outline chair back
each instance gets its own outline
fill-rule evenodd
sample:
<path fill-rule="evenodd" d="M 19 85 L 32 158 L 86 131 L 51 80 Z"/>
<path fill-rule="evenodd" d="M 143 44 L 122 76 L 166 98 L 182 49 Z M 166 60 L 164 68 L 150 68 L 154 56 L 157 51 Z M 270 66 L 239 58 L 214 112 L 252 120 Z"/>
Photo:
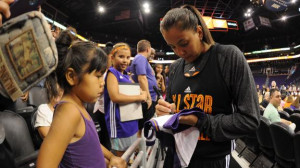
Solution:
<path fill-rule="evenodd" d="M 35 149 L 39 149 L 43 140 L 39 134 L 37 129 L 34 127 L 36 120 L 37 114 L 37 110 L 32 114 L 31 119 L 31 128 L 33 131 L 33 141 L 35 148 Z"/>
<path fill-rule="evenodd" d="M 295 156 L 296 168 L 300 168 L 300 131 L 299 131 L 295 134 L 294 139 L 294 148 Z"/>
<path fill-rule="evenodd" d="M 288 112 L 284 111 L 278 111 L 278 112 L 280 116 L 280 118 L 287 120 L 289 120 L 290 116 Z"/>
<path fill-rule="evenodd" d="M 289 127 L 289 126 L 281 122 L 275 122 L 270 125 L 270 130 L 273 142 L 275 153 L 276 155 L 275 160 L 281 165 L 285 167 L 285 165 L 289 164 L 293 164 L 295 160 L 294 151 L 293 139 L 294 133 Z"/>
<path fill-rule="evenodd" d="M 290 116 L 290 121 L 294 123 L 295 123 L 296 126 L 295 131 L 296 132 L 300 131 L 300 113 L 295 113 Z"/>
<path fill-rule="evenodd" d="M 3 126 L 5 131 L 5 139 L 7 140 L 8 144 L 11 148 L 15 161 L 17 165 L 18 166 L 22 165 L 33 160 L 36 160 L 37 156 L 37 151 L 35 151 L 33 143 L 26 123 L 24 119 L 18 114 L 14 112 L 6 110 L 2 112 L 0 112 L 0 122 Z"/>
<path fill-rule="evenodd" d="M 290 114 L 290 115 L 293 114 L 293 110 L 289 108 L 284 108 L 283 110 Z"/>
<path fill-rule="evenodd" d="M 43 104 L 48 103 L 47 91 L 46 88 L 41 87 L 37 86 L 34 87 L 29 90 L 28 104 L 33 105 L 37 107 L 39 107 L 39 105 Z"/>
<path fill-rule="evenodd" d="M 16 168 L 15 161 L 14 163 L 14 158 L 10 147 L 7 142 L 5 138 L 5 131 L 3 126 L 0 122 L 0 167 L 6 168 Z"/>
<path fill-rule="evenodd" d="M 300 115 L 300 110 L 298 109 L 296 109 L 292 112 L 297 113 L 299 113 Z"/>
<path fill-rule="evenodd" d="M 274 156 L 274 152 L 273 141 L 270 132 L 270 127 L 271 123 L 270 123 L 269 119 L 265 118 L 266 117 L 261 117 L 260 121 L 260 125 L 258 129 L 257 130 L 257 138 L 261 149 L 263 153 L 265 153 L 267 156 L 272 157 Z"/>

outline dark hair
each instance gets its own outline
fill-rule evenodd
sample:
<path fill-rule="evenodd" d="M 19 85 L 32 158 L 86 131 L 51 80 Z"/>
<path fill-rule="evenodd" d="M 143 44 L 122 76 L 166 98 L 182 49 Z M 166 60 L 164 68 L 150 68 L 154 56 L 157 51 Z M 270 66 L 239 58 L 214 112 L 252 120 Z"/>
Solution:
<path fill-rule="evenodd" d="M 151 47 L 151 43 L 147 40 L 140 40 L 137 44 L 137 52 L 143 52 L 147 50 L 147 48 Z"/>
<path fill-rule="evenodd" d="M 113 47 L 113 43 L 112 42 L 108 42 L 105 44 L 105 48 L 103 48 L 103 49 L 107 55 L 110 53 Z"/>
<path fill-rule="evenodd" d="M 56 42 L 56 45 L 58 53 L 58 57 L 59 61 L 65 57 L 67 53 L 68 49 L 71 44 L 75 39 L 73 35 L 71 34 L 69 30 L 65 30 L 63 31 L 62 31 L 58 37 L 55 42 Z"/>
<path fill-rule="evenodd" d="M 57 97 L 59 94 L 59 92 L 57 88 L 57 78 L 55 72 L 52 72 L 50 75 L 45 78 L 45 87 L 47 91 L 47 97 L 49 102 L 51 102 L 52 99 Z"/>
<path fill-rule="evenodd" d="M 64 91 L 64 92 L 68 93 L 71 88 L 65 77 L 65 74 L 68 68 L 73 68 L 76 73 L 79 77 L 79 83 L 81 80 L 81 78 L 84 73 L 90 73 L 95 70 L 97 71 L 101 71 L 103 74 L 106 69 L 107 63 L 107 56 L 105 52 L 101 49 L 91 42 L 77 41 L 75 41 L 69 46 L 67 50 L 67 54 L 60 60 L 59 61 L 56 71 L 58 83 L 60 86 Z M 84 65 L 89 65 L 87 69 L 88 70 L 82 71 L 82 69 Z"/>
<path fill-rule="evenodd" d="M 208 44 L 213 44 L 215 43 L 208 28 L 207 28 L 206 24 L 198 10 L 194 7 L 190 5 L 184 5 L 183 7 L 177 8 L 172 9 L 169 11 L 167 13 L 163 18 L 160 24 L 160 32 L 167 31 L 172 27 L 175 26 L 181 30 L 192 30 L 196 31 L 198 25 L 202 27 L 203 37 L 203 41 L 207 43 Z"/>
<path fill-rule="evenodd" d="M 270 90 L 270 97 L 274 95 L 273 94 L 277 91 L 279 92 L 279 89 L 275 88 L 274 88 Z"/>

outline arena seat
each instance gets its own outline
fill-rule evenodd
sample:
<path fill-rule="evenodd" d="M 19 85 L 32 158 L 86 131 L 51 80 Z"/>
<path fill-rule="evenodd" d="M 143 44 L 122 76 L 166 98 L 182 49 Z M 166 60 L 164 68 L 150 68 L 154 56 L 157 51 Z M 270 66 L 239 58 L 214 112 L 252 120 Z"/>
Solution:
<path fill-rule="evenodd" d="M 278 112 L 280 116 L 280 118 L 287 120 L 289 120 L 290 116 L 288 112 L 284 111 L 278 111 Z"/>
<path fill-rule="evenodd" d="M 290 116 L 290 121 L 294 123 L 296 125 L 295 132 L 296 132 L 300 131 L 300 113 L 295 113 Z"/>
<path fill-rule="evenodd" d="M 39 134 L 37 129 L 35 128 L 34 127 L 37 115 L 37 111 L 35 111 L 31 116 L 31 128 L 33 133 L 31 134 L 33 134 L 32 137 L 35 148 L 35 149 L 39 149 L 43 140 Z"/>
<path fill-rule="evenodd" d="M 275 153 L 275 159 L 276 163 L 280 165 L 280 167 L 289 168 L 295 167 L 294 143 L 293 142 L 294 131 L 293 133 L 289 128 L 289 126 L 281 122 L 275 122 L 270 125 L 270 130 L 273 142 Z"/>
<path fill-rule="evenodd" d="M 287 112 L 288 114 L 289 112 L 289 115 L 293 114 L 293 110 L 289 108 L 284 108 L 283 110 Z"/>
<path fill-rule="evenodd" d="M 296 133 L 294 137 L 294 148 L 295 156 L 296 168 L 300 168 L 300 131 Z"/>
<path fill-rule="evenodd" d="M 38 87 L 40 86 L 36 86 L 32 88 L 29 91 L 28 103 L 31 105 L 33 105 L 37 107 L 41 104 L 43 104 L 48 103 L 47 92 L 46 88 Z"/>
<path fill-rule="evenodd" d="M 270 132 L 270 127 L 271 123 L 270 122 L 267 118 L 263 117 L 261 117 L 260 121 L 260 125 L 257 131 L 257 138 L 259 143 L 259 147 L 263 154 L 265 154 L 269 159 L 274 160 L 274 150 L 272 138 Z"/>
<path fill-rule="evenodd" d="M 13 157 L 17 167 L 22 167 L 28 165 L 26 166 L 32 167 L 37 158 L 38 153 L 39 152 L 34 149 L 33 143 L 31 138 L 25 121 L 20 115 L 16 113 L 11 111 L 6 110 L 2 112 L 0 112 L 0 122 L 3 126 L 5 131 L 5 139 L 6 139 L 8 143 L 7 144 L 7 148 L 11 148 L 12 154 L 13 152 Z"/>

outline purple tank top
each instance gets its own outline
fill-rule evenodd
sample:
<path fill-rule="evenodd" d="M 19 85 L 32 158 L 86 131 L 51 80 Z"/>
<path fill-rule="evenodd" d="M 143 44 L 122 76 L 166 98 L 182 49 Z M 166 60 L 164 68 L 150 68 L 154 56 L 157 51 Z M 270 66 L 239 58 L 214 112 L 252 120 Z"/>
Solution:
<path fill-rule="evenodd" d="M 83 117 L 85 124 L 85 132 L 81 139 L 73 143 L 69 144 L 65 152 L 61 162 L 59 166 L 59 168 L 72 168 L 76 167 L 81 168 L 106 168 L 106 165 L 101 147 L 100 148 L 100 143 L 96 129 L 92 119 L 88 120 L 83 115 L 80 110 L 80 112 L 82 117 Z"/>

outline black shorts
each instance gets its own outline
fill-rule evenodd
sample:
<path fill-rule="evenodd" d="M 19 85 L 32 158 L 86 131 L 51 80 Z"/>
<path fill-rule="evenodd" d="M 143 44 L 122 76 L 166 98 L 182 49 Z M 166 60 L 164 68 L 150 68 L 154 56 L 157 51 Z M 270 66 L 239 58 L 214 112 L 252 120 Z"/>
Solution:
<path fill-rule="evenodd" d="M 222 157 L 224 158 L 212 159 L 198 159 L 194 157 L 193 156 L 188 167 L 189 168 L 229 168 L 230 161 L 231 157 L 230 153 L 229 155 Z"/>
<path fill-rule="evenodd" d="M 231 158 L 232 159 L 230 154 L 220 158 L 204 159 L 198 158 L 194 155 L 193 155 L 187 168 L 229 168 L 230 162 Z M 180 168 L 180 161 L 176 153 L 175 146 L 175 140 L 171 138 L 169 138 L 168 141 L 169 141 L 168 148 L 166 154 L 164 163 L 163 168 Z"/>
<path fill-rule="evenodd" d="M 155 112 L 155 108 L 156 102 L 152 101 L 152 104 L 148 110 L 147 108 L 148 106 L 146 102 L 142 103 L 142 109 L 143 115 L 143 119 L 141 119 L 138 121 L 138 125 L 140 130 L 144 127 L 144 123 L 149 120 L 153 117 Z"/>

